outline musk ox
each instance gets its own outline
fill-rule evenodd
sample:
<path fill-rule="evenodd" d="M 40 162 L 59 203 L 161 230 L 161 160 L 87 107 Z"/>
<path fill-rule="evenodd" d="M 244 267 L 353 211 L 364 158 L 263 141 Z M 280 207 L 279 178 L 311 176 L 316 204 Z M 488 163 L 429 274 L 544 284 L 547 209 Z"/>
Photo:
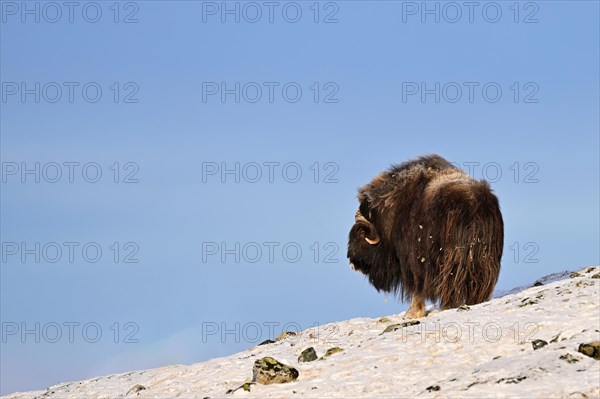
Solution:
<path fill-rule="evenodd" d="M 441 310 L 468 304 L 475 304 L 489 300 L 498 278 L 503 247 L 503 221 L 498 201 L 486 181 L 474 179 L 438 155 L 429 155 L 391 167 L 360 188 L 358 193 L 359 207 L 355 216 L 355 223 L 349 232 L 348 257 L 352 268 L 365 274 L 376 290 L 397 294 L 404 300 L 412 300 L 405 317 L 416 318 L 425 316 L 425 300 L 439 301 Z"/>

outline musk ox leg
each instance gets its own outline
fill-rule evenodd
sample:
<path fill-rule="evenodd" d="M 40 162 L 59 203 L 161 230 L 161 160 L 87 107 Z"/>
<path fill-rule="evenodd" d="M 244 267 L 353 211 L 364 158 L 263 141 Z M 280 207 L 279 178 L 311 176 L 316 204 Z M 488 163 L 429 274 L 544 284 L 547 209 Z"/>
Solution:
<path fill-rule="evenodd" d="M 413 294 L 410 306 L 404 317 L 406 319 L 412 319 L 424 317 L 426 314 L 425 302 L 425 298 L 418 294 Z"/>

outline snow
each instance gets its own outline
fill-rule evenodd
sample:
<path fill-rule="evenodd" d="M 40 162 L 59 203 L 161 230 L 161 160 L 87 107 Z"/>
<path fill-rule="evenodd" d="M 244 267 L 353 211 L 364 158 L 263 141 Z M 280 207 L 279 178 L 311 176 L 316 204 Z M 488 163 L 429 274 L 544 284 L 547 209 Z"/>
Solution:
<path fill-rule="evenodd" d="M 54 386 L 47 390 L 12 394 L 4 397 L 12 399 L 42 397 L 79 398 L 123 398 L 138 397 L 225 398 L 364 397 L 458 397 L 465 398 L 504 397 L 552 398 L 557 397 L 600 398 L 600 362 L 577 352 L 580 344 L 600 340 L 600 279 L 591 277 L 600 273 L 600 266 L 581 269 L 580 276 L 571 278 L 569 273 L 549 276 L 538 280 L 544 285 L 510 291 L 506 295 L 466 309 L 453 309 L 441 312 L 433 310 L 417 324 L 382 333 L 389 325 L 405 322 L 403 313 L 378 319 L 360 318 L 313 328 L 302 333 L 271 344 L 258 346 L 234 355 L 191 365 L 178 365 L 114 375 Z M 225 393 L 251 380 L 254 361 L 267 356 L 296 368 L 300 374 L 298 380 L 290 383 L 266 385 L 252 384 L 250 392 L 240 389 L 231 394 Z M 343 351 L 313 362 L 300 363 L 296 360 L 302 351 L 312 345 L 320 357 L 331 347 L 342 347 Z M 537 339 L 548 341 L 548 345 L 534 351 L 531 342 Z M 133 388 L 138 383 L 147 389 Z"/>

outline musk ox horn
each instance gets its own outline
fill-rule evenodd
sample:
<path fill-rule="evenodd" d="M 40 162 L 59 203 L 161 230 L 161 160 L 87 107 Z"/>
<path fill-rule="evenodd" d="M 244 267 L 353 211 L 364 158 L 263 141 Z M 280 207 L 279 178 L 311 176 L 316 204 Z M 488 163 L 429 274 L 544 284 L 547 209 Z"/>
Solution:
<path fill-rule="evenodd" d="M 378 235 L 377 238 L 374 240 L 372 240 L 367 237 L 365 237 L 365 240 L 371 245 L 375 245 L 379 243 L 380 242 L 380 238 Z"/>
<path fill-rule="evenodd" d="M 362 215 L 359 208 L 355 215 L 355 222 L 362 225 L 366 226 L 367 233 L 365 237 L 364 237 L 367 242 L 371 245 L 377 245 L 381 240 L 376 230 L 372 224 Z"/>

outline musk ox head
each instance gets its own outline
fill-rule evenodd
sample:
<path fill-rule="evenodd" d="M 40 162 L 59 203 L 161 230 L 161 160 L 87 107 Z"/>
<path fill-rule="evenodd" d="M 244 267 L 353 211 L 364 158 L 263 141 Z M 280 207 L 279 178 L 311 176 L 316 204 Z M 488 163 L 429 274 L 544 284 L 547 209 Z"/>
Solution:
<path fill-rule="evenodd" d="M 400 294 L 405 299 L 413 298 L 415 309 L 424 309 L 424 299 L 440 300 L 443 307 L 454 307 L 464 303 L 473 304 L 489 299 L 498 277 L 503 244 L 503 224 L 497 199 L 486 182 L 475 180 L 438 155 L 429 155 L 394 166 L 359 189 L 359 205 L 349 236 L 347 255 L 352 268 L 366 275 L 373 286 L 378 290 Z"/>
<path fill-rule="evenodd" d="M 355 218 L 355 223 L 352 228 L 349 235 L 348 257 L 350 261 L 350 265 L 353 270 L 359 271 L 365 274 L 369 273 L 371 265 L 375 259 L 373 259 L 377 252 L 375 248 L 380 244 L 381 238 L 376 228 L 361 212 L 360 208 L 356 211 Z"/>

